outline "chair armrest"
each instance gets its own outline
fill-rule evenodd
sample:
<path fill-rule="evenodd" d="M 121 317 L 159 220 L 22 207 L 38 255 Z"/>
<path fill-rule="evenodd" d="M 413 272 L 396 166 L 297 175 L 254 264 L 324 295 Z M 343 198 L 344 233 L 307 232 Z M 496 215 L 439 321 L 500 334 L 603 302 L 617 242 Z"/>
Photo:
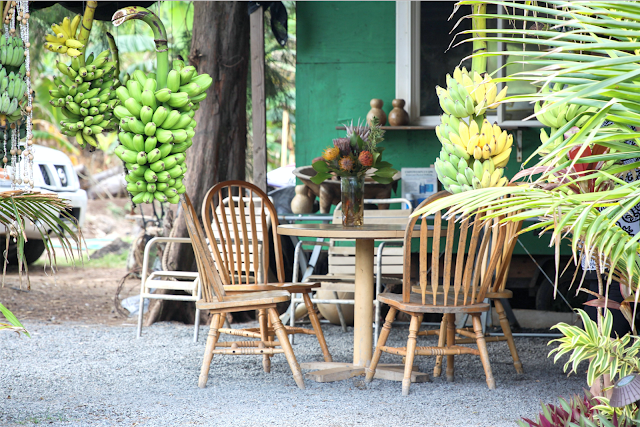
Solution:
<path fill-rule="evenodd" d="M 153 246 L 158 243 L 171 243 L 190 244 L 192 243 L 190 238 L 182 237 L 155 237 L 149 240 L 145 246 L 143 257 L 142 276 L 143 282 L 147 276 L 148 270 L 148 264 L 150 251 Z"/>

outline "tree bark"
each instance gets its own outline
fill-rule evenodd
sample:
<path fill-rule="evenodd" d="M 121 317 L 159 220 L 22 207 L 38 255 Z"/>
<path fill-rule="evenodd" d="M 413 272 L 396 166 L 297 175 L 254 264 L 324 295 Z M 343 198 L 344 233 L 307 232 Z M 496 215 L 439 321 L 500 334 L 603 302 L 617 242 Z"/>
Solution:
<path fill-rule="evenodd" d="M 187 192 L 199 216 L 205 194 L 215 183 L 233 179 L 244 180 L 247 137 L 246 109 L 247 77 L 250 57 L 249 40 L 250 30 L 247 3 L 226 1 L 204 2 L 193 2 L 194 8 L 193 34 L 189 62 L 196 67 L 198 73 L 207 73 L 213 78 L 213 82 L 194 117 L 197 123 L 192 147 L 187 151 L 187 170 L 185 181 Z M 161 320 L 178 320 L 193 319 L 195 308 L 192 303 L 156 300 L 160 307 L 151 307 L 146 324 Z M 196 270 L 194 255 L 189 245 L 169 245 L 168 266 L 169 270 Z M 180 209 L 172 235 L 178 237 L 188 237 L 183 215 Z"/>

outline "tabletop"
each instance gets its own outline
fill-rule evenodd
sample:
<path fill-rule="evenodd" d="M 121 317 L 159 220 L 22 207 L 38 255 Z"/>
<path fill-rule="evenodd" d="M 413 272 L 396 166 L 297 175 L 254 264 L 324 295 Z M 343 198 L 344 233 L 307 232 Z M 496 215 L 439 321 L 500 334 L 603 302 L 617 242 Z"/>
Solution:
<path fill-rule="evenodd" d="M 277 229 L 277 233 L 283 235 L 305 237 L 344 238 L 351 239 L 400 239 L 404 238 L 406 225 L 402 224 L 366 224 L 362 226 L 350 227 L 346 227 L 341 224 L 280 224 Z M 416 227 L 414 233 L 419 233 L 419 227 Z"/>

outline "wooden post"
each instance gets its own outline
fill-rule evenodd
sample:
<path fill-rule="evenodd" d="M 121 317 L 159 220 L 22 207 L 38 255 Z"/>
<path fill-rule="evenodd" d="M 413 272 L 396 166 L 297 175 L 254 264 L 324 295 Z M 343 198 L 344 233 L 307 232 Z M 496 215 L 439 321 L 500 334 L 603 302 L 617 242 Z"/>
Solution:
<path fill-rule="evenodd" d="M 250 31 L 251 65 L 252 98 L 253 138 L 253 183 L 265 192 L 266 190 L 266 171 L 267 167 L 266 144 L 266 124 L 264 72 L 264 60 L 265 56 L 264 41 L 264 13 L 262 7 L 250 14 Z"/>
<path fill-rule="evenodd" d="M 282 133 L 281 140 L 281 168 L 287 165 L 289 133 L 289 113 L 287 109 L 283 109 Z"/>

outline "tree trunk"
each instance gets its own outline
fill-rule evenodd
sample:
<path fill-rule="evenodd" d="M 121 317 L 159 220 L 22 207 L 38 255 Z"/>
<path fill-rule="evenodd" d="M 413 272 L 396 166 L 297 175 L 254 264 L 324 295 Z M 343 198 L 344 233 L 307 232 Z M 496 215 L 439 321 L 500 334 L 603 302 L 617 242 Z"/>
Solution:
<path fill-rule="evenodd" d="M 206 2 L 193 2 L 194 11 L 193 34 L 189 62 L 196 67 L 198 73 L 208 73 L 214 80 L 194 117 L 197 125 L 192 147 L 187 152 L 187 171 L 185 181 L 187 192 L 199 216 L 206 191 L 218 182 L 234 179 L 245 180 L 245 154 L 247 142 L 246 103 L 248 66 L 250 58 L 249 40 L 250 30 L 247 3 L 224 1 Z M 162 320 L 193 320 L 195 308 L 193 303 L 153 300 L 146 324 Z M 169 245 L 168 269 L 196 271 L 195 258 L 190 245 Z M 180 210 L 172 235 L 178 237 L 188 236 L 183 216 Z"/>

